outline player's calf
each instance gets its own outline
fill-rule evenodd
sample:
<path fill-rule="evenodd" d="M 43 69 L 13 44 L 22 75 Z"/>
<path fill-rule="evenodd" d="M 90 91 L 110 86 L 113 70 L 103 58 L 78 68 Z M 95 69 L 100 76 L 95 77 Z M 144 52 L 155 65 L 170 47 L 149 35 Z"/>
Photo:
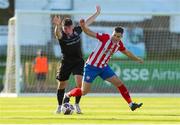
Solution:
<path fill-rule="evenodd" d="M 69 103 L 70 99 L 70 98 L 66 93 L 64 96 L 63 103 Z"/>

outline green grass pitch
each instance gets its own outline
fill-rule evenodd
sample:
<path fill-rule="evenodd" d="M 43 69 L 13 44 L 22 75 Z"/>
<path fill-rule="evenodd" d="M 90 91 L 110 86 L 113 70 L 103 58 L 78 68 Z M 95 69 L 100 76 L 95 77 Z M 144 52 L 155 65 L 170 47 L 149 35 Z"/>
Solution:
<path fill-rule="evenodd" d="M 86 124 L 144 124 L 180 124 L 180 97 L 137 97 L 133 98 L 134 101 L 139 102 L 143 102 L 144 104 L 141 108 L 133 112 L 129 108 L 125 101 L 120 97 L 91 97 L 87 96 L 82 98 L 81 103 L 81 107 L 83 111 L 83 114 L 79 115 L 75 113 L 72 115 L 54 114 L 54 111 L 57 105 L 56 97 L 29 97 L 7 98 L 0 98 L 0 124 Z M 74 103 L 74 100 L 72 98 L 71 103 Z"/>

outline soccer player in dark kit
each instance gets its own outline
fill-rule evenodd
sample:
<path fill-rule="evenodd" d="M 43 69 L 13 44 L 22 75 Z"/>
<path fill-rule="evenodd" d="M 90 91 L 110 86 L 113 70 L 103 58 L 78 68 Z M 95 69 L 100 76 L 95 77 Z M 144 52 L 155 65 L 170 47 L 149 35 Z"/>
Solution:
<path fill-rule="evenodd" d="M 62 54 L 63 56 L 59 70 L 58 70 L 56 78 L 58 81 L 57 95 L 58 105 L 56 112 L 57 114 L 61 113 L 61 111 L 62 103 L 65 91 L 65 89 L 68 83 L 68 79 L 69 79 L 71 73 L 73 74 L 75 79 L 76 85 L 77 88 L 81 88 L 83 71 L 84 65 L 84 61 L 82 56 L 81 43 L 80 36 L 82 32 L 82 30 L 80 26 L 75 26 L 74 27 L 73 22 L 70 18 L 66 18 L 62 20 L 61 20 L 60 16 L 55 16 L 53 20 L 54 26 L 55 24 L 54 33 L 54 34 L 57 40 L 58 39 L 61 49 Z M 86 20 L 86 25 L 90 25 L 96 18 L 100 13 L 100 9 L 101 10 L 99 6 L 96 6 L 96 12 L 92 15 Z M 81 97 L 82 96 L 77 96 L 75 99 L 75 104 L 74 106 L 76 110 L 76 113 L 81 114 L 81 110 L 79 104 Z"/>

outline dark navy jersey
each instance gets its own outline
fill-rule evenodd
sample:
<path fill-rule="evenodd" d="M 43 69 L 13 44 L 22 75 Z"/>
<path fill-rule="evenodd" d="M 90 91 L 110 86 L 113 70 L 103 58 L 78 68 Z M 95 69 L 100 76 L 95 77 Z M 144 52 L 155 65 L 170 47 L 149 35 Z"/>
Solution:
<path fill-rule="evenodd" d="M 61 51 L 63 56 L 63 60 L 66 61 L 70 62 L 74 62 L 82 60 L 82 55 L 81 40 L 80 36 L 82 32 L 82 30 L 80 26 L 75 26 L 73 30 L 73 34 L 71 36 L 67 36 L 62 30 L 62 37 L 63 38 L 59 39 L 59 43 L 61 48 Z"/>

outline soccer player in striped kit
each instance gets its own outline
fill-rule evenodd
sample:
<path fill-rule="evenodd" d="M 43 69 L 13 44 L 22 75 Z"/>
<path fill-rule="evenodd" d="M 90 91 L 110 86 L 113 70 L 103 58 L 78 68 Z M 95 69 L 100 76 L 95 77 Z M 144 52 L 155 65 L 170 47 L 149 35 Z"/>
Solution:
<path fill-rule="evenodd" d="M 82 85 L 81 89 L 77 88 L 73 89 L 65 95 L 64 102 L 65 103 L 69 102 L 71 96 L 77 96 L 86 95 L 90 90 L 91 85 L 94 79 L 98 76 L 99 76 L 104 80 L 108 81 L 113 84 L 117 88 L 119 92 L 129 105 L 130 109 L 133 111 L 138 108 L 142 107 L 142 103 L 136 103 L 132 101 L 129 93 L 123 82 L 117 77 L 113 70 L 109 67 L 108 63 L 110 59 L 110 58 L 115 52 L 119 51 L 127 56 L 133 60 L 139 62 L 139 63 L 143 63 L 142 59 L 136 56 L 126 49 L 122 41 L 121 40 L 124 31 L 122 27 L 115 27 L 115 28 L 111 36 L 108 34 L 102 34 L 96 33 L 90 30 L 85 24 L 84 18 L 80 20 L 80 25 L 83 31 L 88 35 L 94 38 L 98 39 L 99 43 L 95 49 L 90 55 L 85 65 L 84 70 Z"/>

